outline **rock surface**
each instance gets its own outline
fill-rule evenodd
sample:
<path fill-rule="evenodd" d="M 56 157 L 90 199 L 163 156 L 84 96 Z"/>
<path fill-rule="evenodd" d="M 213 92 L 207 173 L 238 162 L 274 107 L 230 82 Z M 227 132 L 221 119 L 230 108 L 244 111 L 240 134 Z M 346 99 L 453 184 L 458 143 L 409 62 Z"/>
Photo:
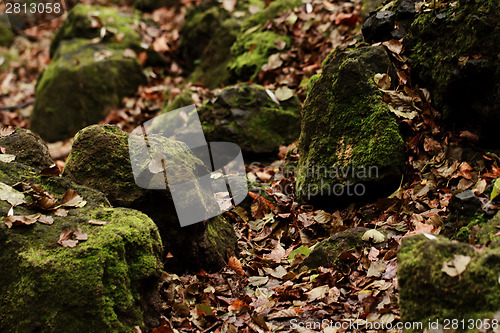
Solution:
<path fill-rule="evenodd" d="M 458 318 L 462 320 L 491 318 L 500 308 L 500 289 L 498 285 L 498 279 L 500 275 L 500 248 L 486 248 L 479 252 L 467 244 L 454 242 L 440 237 L 434 240 L 426 238 L 423 234 L 403 239 L 402 247 L 398 255 L 398 277 L 400 293 L 401 318 L 402 322 L 422 322 L 425 326 L 429 320 Z M 460 274 L 456 274 L 456 268 L 460 269 Z M 446 265 L 447 269 L 443 270 Z"/>
<path fill-rule="evenodd" d="M 92 39 L 97 38 L 100 43 L 105 43 L 110 47 L 116 47 L 120 49 L 130 48 L 135 49 L 142 49 L 140 46 L 142 38 L 140 34 L 133 28 L 134 21 L 134 17 L 120 13 L 117 9 L 79 4 L 70 11 L 64 23 L 52 40 L 50 52 L 52 58 L 63 40 L 82 39 Z M 101 39 L 101 31 L 104 27 L 106 31 L 106 35 Z"/>
<path fill-rule="evenodd" d="M 31 121 L 31 129 L 47 141 L 63 140 L 73 135 L 83 127 L 103 120 L 112 106 L 118 105 L 124 97 L 135 91 L 145 80 L 141 67 L 136 59 L 124 56 L 123 51 L 110 48 L 102 44 L 90 44 L 85 40 L 63 41 L 50 64 L 43 72 L 36 86 L 36 100 Z"/>
<path fill-rule="evenodd" d="M 302 113 L 302 129 L 298 148 L 300 157 L 297 169 L 297 179 L 296 192 L 299 200 L 308 200 L 319 203 L 339 204 L 359 200 L 367 197 L 389 195 L 397 189 L 405 163 L 403 141 L 395 118 L 381 99 L 382 93 L 374 82 L 375 73 L 388 73 L 392 76 L 392 65 L 383 47 L 364 47 L 340 52 L 334 50 L 324 62 L 322 75 L 311 82 L 312 87 L 307 96 Z M 392 82 L 397 82 L 393 76 Z"/>
<path fill-rule="evenodd" d="M 39 136 L 28 130 L 24 129 L 16 129 L 16 132 L 10 135 L 0 138 L 0 147 L 5 148 L 5 153 L 8 154 L 16 155 L 15 161 L 34 168 L 38 170 L 51 166 L 54 163 L 51 157 L 47 146 Z"/>
<path fill-rule="evenodd" d="M 410 50 L 408 64 L 412 69 L 412 76 L 416 82 L 428 88 L 438 111 L 442 113 L 445 121 L 449 128 L 460 130 L 466 129 L 479 135 L 482 145 L 493 146 L 493 142 L 497 142 L 497 125 L 500 121 L 500 64 L 497 57 L 500 52 L 500 26 L 499 17 L 500 5 L 498 1 L 483 0 L 479 1 L 459 1 L 455 6 L 447 4 L 435 10 L 419 13 L 414 16 L 408 15 L 398 20 L 402 26 L 403 19 L 408 22 L 404 25 L 408 32 L 404 40 L 405 49 Z M 395 5 L 399 5 L 406 0 L 400 0 Z"/>
<path fill-rule="evenodd" d="M 156 225 L 145 214 L 128 209 L 114 209 L 100 192 L 78 185 L 64 178 L 58 177 L 47 178 L 38 176 L 36 170 L 15 162 L 7 163 L 0 162 L 0 182 L 10 186 L 20 181 L 38 185 L 60 200 L 68 188 L 76 191 L 87 203 L 81 208 L 67 208 L 68 215 L 64 217 L 56 216 L 53 210 L 39 211 L 54 220 L 52 226 L 39 222 L 26 226 L 13 226 L 9 229 L 3 222 L 0 227 L 0 268 L 3 272 L 0 278 L 0 332 L 19 332 L 46 331 L 49 326 L 53 332 L 130 332 L 134 326 L 157 327 L 160 310 L 155 302 L 159 301 L 156 285 L 162 266 L 162 246 Z M 79 242 L 74 248 L 64 247 L 57 243 L 63 230 L 75 231 L 79 227 L 89 240 Z M 40 212 L 22 204 L 14 208 L 14 214 L 21 217 Z M 5 217 L 11 206 L 7 201 L 0 200 L 0 213 Z M 89 224 L 90 220 L 106 221 L 106 225 L 98 226 Z M 23 195 L 28 203 L 33 201 L 32 193 Z"/>
<path fill-rule="evenodd" d="M 340 256 L 343 252 L 355 250 L 361 248 L 370 248 L 370 246 L 379 247 L 384 247 L 387 242 L 382 242 L 377 244 L 373 244 L 370 242 L 362 240 L 363 235 L 370 229 L 359 227 L 355 227 L 339 232 L 318 244 L 305 260 L 303 262 L 304 265 L 310 268 L 317 268 L 321 266 L 326 267 L 330 267 L 338 261 Z M 386 233 L 383 229 L 382 233 Z"/>
<path fill-rule="evenodd" d="M 228 87 L 222 90 L 213 103 L 207 102 L 198 109 L 200 118 L 207 141 L 222 141 L 235 143 L 239 145 L 244 153 L 272 153 L 277 151 L 280 145 L 289 144 L 298 139 L 300 131 L 300 102 L 296 96 L 292 94 L 288 99 L 281 101 L 279 105 L 272 99 L 264 87 L 251 84 L 245 84 Z"/>
<path fill-rule="evenodd" d="M 145 213 L 155 221 L 159 228 L 166 252 L 171 252 L 174 257 L 167 262 L 166 269 L 170 271 L 181 271 L 185 270 L 196 271 L 202 268 L 208 271 L 220 269 L 225 264 L 227 248 L 234 251 L 236 244 L 236 237 L 232 226 L 221 216 L 213 218 L 207 221 L 183 228 L 180 227 L 175 208 L 172 198 L 168 190 L 146 190 L 138 187 L 135 182 L 132 171 L 128 146 L 128 134 L 115 127 L 107 125 L 95 125 L 84 129 L 77 134 L 73 143 L 72 149 L 64 170 L 63 174 L 76 182 L 102 191 L 114 205 L 135 208 Z M 165 143 L 165 152 L 169 157 L 168 164 L 177 166 L 184 171 L 196 173 L 198 168 L 203 167 L 202 163 L 193 156 L 178 155 L 176 152 L 180 143 L 176 141 L 170 140 Z M 158 174 L 163 182 L 163 174 Z M 155 137 L 148 137 L 149 140 L 155 140 Z M 100 155 L 102 159 L 95 158 Z"/>

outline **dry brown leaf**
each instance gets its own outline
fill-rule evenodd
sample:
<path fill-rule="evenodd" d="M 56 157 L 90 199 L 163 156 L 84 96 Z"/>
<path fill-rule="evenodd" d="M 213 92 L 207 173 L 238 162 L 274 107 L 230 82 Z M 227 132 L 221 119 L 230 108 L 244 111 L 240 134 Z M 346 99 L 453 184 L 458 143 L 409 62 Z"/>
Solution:
<path fill-rule="evenodd" d="M 76 192 L 70 189 L 68 189 L 64 195 L 61 201 L 61 206 L 68 207 L 83 207 L 86 203 Z"/>
<path fill-rule="evenodd" d="M 0 137 L 4 137 L 8 136 L 12 134 L 16 131 L 14 127 L 3 125 L 5 126 L 0 127 Z"/>
<path fill-rule="evenodd" d="M 40 215 L 39 219 L 38 217 L 38 222 L 42 223 L 43 224 L 51 225 L 55 222 L 54 221 L 53 217 L 45 215 Z"/>
<path fill-rule="evenodd" d="M 19 226 L 23 225 L 26 226 L 31 225 L 37 222 L 38 219 L 41 214 L 36 214 L 27 216 L 26 215 L 20 216 L 13 215 L 7 216 L 4 220 L 5 225 L 10 229 L 13 226 Z"/>
<path fill-rule="evenodd" d="M 237 273 L 241 275 L 245 275 L 245 271 L 243 270 L 242 265 L 239 259 L 238 260 L 235 256 L 231 256 L 228 261 L 228 263 L 229 267 L 235 271 Z"/>
<path fill-rule="evenodd" d="M 92 225 L 99 226 L 103 226 L 107 224 L 109 222 L 104 221 L 90 220 L 89 219 L 89 223 Z"/>
<path fill-rule="evenodd" d="M 66 217 L 68 214 L 68 210 L 62 208 L 58 208 L 58 209 L 54 211 L 54 215 L 60 217 Z"/>
<path fill-rule="evenodd" d="M 75 232 L 74 231 L 74 235 L 76 239 L 76 240 L 80 241 L 84 241 L 88 240 L 88 234 L 82 232 L 81 228 L 77 228 Z"/>
<path fill-rule="evenodd" d="M 41 176 L 46 177 L 57 177 L 61 174 L 61 170 L 59 168 L 56 164 L 54 164 L 50 166 L 43 169 L 40 173 Z"/>

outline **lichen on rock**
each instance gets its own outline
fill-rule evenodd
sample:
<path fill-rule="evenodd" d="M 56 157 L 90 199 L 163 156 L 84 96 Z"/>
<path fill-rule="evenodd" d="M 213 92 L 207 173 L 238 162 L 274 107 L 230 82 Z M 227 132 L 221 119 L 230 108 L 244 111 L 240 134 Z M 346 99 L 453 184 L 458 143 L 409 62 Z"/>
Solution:
<path fill-rule="evenodd" d="M 301 200 L 336 203 L 343 201 L 351 202 L 364 197 L 392 193 L 400 182 L 405 163 L 402 137 L 399 131 L 397 121 L 381 98 L 382 93 L 373 81 L 374 74 L 387 72 L 394 77 L 393 67 L 383 47 L 362 47 L 341 52 L 334 50 L 325 64 L 321 76 L 313 81 L 302 111 L 302 129 L 298 147 L 300 159 L 297 169 L 297 197 Z"/>

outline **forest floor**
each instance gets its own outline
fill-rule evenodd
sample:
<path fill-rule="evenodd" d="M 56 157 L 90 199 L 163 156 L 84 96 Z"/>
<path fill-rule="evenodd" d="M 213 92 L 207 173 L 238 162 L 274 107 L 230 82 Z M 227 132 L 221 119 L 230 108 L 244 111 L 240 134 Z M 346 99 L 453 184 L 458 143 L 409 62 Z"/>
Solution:
<path fill-rule="evenodd" d="M 487 187 L 500 173 L 498 157 L 478 153 L 469 160 L 450 161 L 444 153 L 445 147 L 455 143 L 459 147 L 471 147 L 478 138 L 468 132 L 452 133 L 439 126 L 438 112 L 432 108 L 428 90 L 412 84 L 408 68 L 400 56 L 401 42 L 384 44 L 393 55 L 399 71 L 400 84 L 396 91 L 387 94 L 387 100 L 397 106 L 409 104 L 418 109 L 418 114 L 411 119 L 403 117 L 399 119 L 404 129 L 408 159 L 406 173 L 398 190 L 389 198 L 383 198 L 371 203 L 353 204 L 342 209 L 322 210 L 295 202 L 293 195 L 286 195 L 284 189 L 294 182 L 293 174 L 279 173 L 287 150 L 294 146 L 283 147 L 273 163 L 254 163 L 246 167 L 249 175 L 255 182 L 268 185 L 267 199 L 255 193 L 249 193 L 253 200 L 249 213 L 240 207 L 224 214 L 236 227 L 240 252 L 231 255 L 227 266 L 217 273 L 200 272 L 180 275 L 163 272 L 161 291 L 163 306 L 162 325 L 151 332 L 157 333 L 178 332 L 288 332 L 304 332 L 319 331 L 319 324 L 324 332 L 355 332 L 347 323 L 356 323 L 356 330 L 375 332 L 380 328 L 370 329 L 368 322 L 384 323 L 389 327 L 399 321 L 397 270 L 397 252 L 403 237 L 417 233 L 440 234 L 449 211 L 449 200 L 457 190 L 471 189 L 483 202 L 486 210 L 499 210 L 484 192 Z M 281 67 L 260 74 L 259 83 L 274 89 L 279 82 L 286 82 L 304 101 L 305 89 L 297 79 L 299 73 L 310 75 L 320 72 L 322 59 L 336 46 L 353 44 L 360 33 L 360 2 L 331 3 L 325 0 L 311 8 L 301 6 L 296 13 L 298 20 L 306 21 L 314 15 L 318 27 L 306 34 L 299 29 L 286 31 L 294 39 L 288 59 Z M 121 107 L 113 110 L 103 123 L 114 124 L 128 131 L 156 115 L 166 102 L 164 92 L 170 90 L 170 98 L 188 88 L 197 91 L 198 105 L 216 92 L 187 83 L 176 49 L 185 10 L 191 2 L 185 0 L 180 8 L 158 10 L 148 15 L 160 25 L 160 31 L 151 31 L 151 40 L 156 51 L 162 52 L 169 60 L 169 69 L 148 69 L 149 84 L 140 88 L 136 96 L 124 99 Z M 10 71 L 0 72 L 0 105 L 13 108 L 0 110 L 2 125 L 29 128 L 29 116 L 32 111 L 37 77 L 49 62 L 49 47 L 51 39 L 64 19 L 60 18 L 23 32 L 26 38 L 17 38 L 13 46 L 21 54 L 21 62 L 10 64 Z M 354 227 L 388 230 L 390 238 L 383 246 L 346 249 L 333 267 L 310 270 L 300 264 L 314 245 L 336 233 Z M 49 145 L 53 157 L 62 168 L 71 146 L 71 139 Z M 334 29 L 327 22 L 336 22 L 336 32 L 325 38 L 322 29 Z M 344 9 L 342 16 L 332 9 L 340 6 Z M 167 272 L 169 263 L 167 255 L 165 266 Z M 295 152 L 291 159 L 299 158 Z"/>

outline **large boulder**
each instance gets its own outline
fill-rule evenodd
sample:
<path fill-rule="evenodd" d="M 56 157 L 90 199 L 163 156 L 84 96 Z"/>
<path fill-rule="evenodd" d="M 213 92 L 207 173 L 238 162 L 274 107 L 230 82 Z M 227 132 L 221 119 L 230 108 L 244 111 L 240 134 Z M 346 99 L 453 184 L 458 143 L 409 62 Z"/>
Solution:
<path fill-rule="evenodd" d="M 325 61 L 322 74 L 313 81 L 302 111 L 302 129 L 298 148 L 300 157 L 297 169 L 296 193 L 299 200 L 307 200 L 321 204 L 340 204 L 374 196 L 380 197 L 392 193 L 400 183 L 403 169 L 405 164 L 403 140 L 399 131 L 397 121 L 381 98 L 382 93 L 374 82 L 375 73 L 388 73 L 396 83 L 392 65 L 383 47 L 362 47 L 341 52 L 335 49 Z"/>
<path fill-rule="evenodd" d="M 200 119 L 207 142 L 218 141 L 237 143 L 245 153 L 272 153 L 277 152 L 280 145 L 290 144 L 298 139 L 300 131 L 300 102 L 297 96 L 292 93 L 286 96 L 286 100 L 279 102 L 275 96 L 271 97 L 274 93 L 259 85 L 251 84 L 242 84 L 225 88 L 217 95 L 214 101 L 206 101 L 198 110 Z M 190 103 L 191 95 L 188 91 L 177 96 L 165 110 L 167 112 Z M 165 128 L 171 126 L 160 119 L 152 124 L 156 128 Z"/>
<path fill-rule="evenodd" d="M 89 40 L 97 38 L 102 43 L 106 43 L 108 47 L 141 49 L 141 45 L 142 38 L 138 31 L 134 28 L 135 21 L 139 22 L 139 17 L 134 17 L 124 14 L 113 8 L 77 4 L 69 13 L 63 24 L 52 40 L 50 51 L 52 57 L 63 40 L 71 40 L 76 38 Z M 103 28 L 106 34 L 102 37 Z"/>
<path fill-rule="evenodd" d="M 500 121 L 500 63 L 497 58 L 500 51 L 500 5 L 498 1 L 483 0 L 477 1 L 458 1 L 456 5 L 446 2 L 431 11 L 424 11 L 417 13 L 413 7 L 413 15 L 408 15 L 409 10 L 400 10 L 416 4 L 404 0 L 399 0 L 395 5 L 399 23 L 407 32 L 404 42 L 409 57 L 408 64 L 412 69 L 412 79 L 429 89 L 437 110 L 442 113 L 448 128 L 460 130 L 466 129 L 478 134 L 483 144 L 494 146 L 497 141 L 497 125 Z"/>
<path fill-rule="evenodd" d="M 117 106 L 123 98 L 136 90 L 139 85 L 146 82 L 140 65 L 136 59 L 129 57 L 121 50 L 110 48 L 102 44 L 92 44 L 85 40 L 63 41 L 50 64 L 43 72 L 36 86 L 36 100 L 31 120 L 31 129 L 47 141 L 63 140 L 73 135 L 83 127 L 103 120 L 113 106 Z"/>
<path fill-rule="evenodd" d="M 421 234 L 403 239 L 402 246 L 398 254 L 398 267 L 399 297 L 401 309 L 401 321 L 406 322 L 422 322 L 425 328 L 431 322 L 438 320 L 442 325 L 445 319 L 453 319 L 464 320 L 468 326 L 471 320 L 492 318 L 500 308 L 500 290 L 499 286 L 500 266 L 500 248 L 485 248 L 480 251 L 467 244 L 455 242 L 439 237 L 434 240 L 432 236 L 425 236 Z"/>
<path fill-rule="evenodd" d="M 34 168 L 38 170 L 51 166 L 54 163 L 51 157 L 47 146 L 39 136 L 28 130 L 17 128 L 15 132 L 7 136 L 0 138 L 0 147 L 5 148 L 5 154 L 15 155 L 15 161 Z"/>
<path fill-rule="evenodd" d="M 207 1 L 197 6 L 191 7 L 186 14 L 185 22 L 182 27 L 180 33 L 182 37 L 179 46 L 179 51 L 182 57 L 185 66 L 188 71 L 192 71 L 200 60 L 205 49 L 210 42 L 214 37 L 215 33 L 224 21 L 230 17 L 229 13 L 217 3 L 213 1 Z M 224 52 L 224 50 L 214 50 L 217 52 Z"/>
<path fill-rule="evenodd" d="M 158 326 L 160 310 L 157 283 L 162 267 L 162 246 L 157 227 L 147 216 L 137 211 L 123 208 L 113 209 L 103 194 L 72 182 L 66 178 L 58 177 L 47 178 L 38 175 L 37 170 L 16 162 L 6 163 L 0 162 L 0 177 L 3 199 L 23 198 L 23 190 L 26 203 L 14 207 L 14 216 L 10 219 L 28 222 L 39 220 L 33 224 L 7 226 L 8 218 L 0 226 L 0 291 L 0 332 L 131 332 L 136 325 L 145 329 Z M 61 199 L 69 188 L 76 192 L 86 204 L 77 199 L 80 208 L 66 208 L 67 217 L 61 212 L 57 214 L 48 204 L 35 199 L 42 189 L 58 200 L 56 205 L 61 204 Z M 87 240 L 78 242 L 75 247 L 64 247 L 58 243 L 61 233 L 68 230 L 75 232 L 79 227 L 87 236 Z M 12 204 L 0 199 L 0 213 L 6 217 Z M 21 181 L 22 185 L 15 190 L 11 186 Z M 100 225 L 91 225 L 90 220 L 99 221 Z M 51 199 L 47 194 L 42 194 L 44 198 Z"/>
<path fill-rule="evenodd" d="M 166 270 L 181 271 L 185 270 L 196 271 L 203 268 L 208 271 L 217 270 L 224 266 L 227 259 L 227 250 L 234 251 L 236 244 L 236 236 L 233 228 L 223 216 L 218 216 L 203 222 L 185 227 L 180 226 L 175 207 L 171 194 L 168 190 L 147 190 L 137 186 L 133 175 L 129 150 L 128 134 L 118 128 L 107 125 L 95 125 L 84 129 L 77 134 L 73 143 L 72 149 L 62 174 L 80 184 L 95 188 L 103 192 L 114 205 L 135 208 L 145 213 L 155 221 L 159 228 L 165 247 L 166 252 L 170 252 L 174 256 L 166 263 Z M 164 152 L 168 157 L 166 166 L 177 167 L 180 172 L 194 175 L 203 171 L 204 165 L 195 156 L 185 153 L 184 149 L 180 149 L 183 144 L 174 140 L 157 137 L 150 135 L 148 141 L 158 140 L 164 148 Z M 151 175 L 151 182 L 158 180 L 164 182 L 163 173 L 159 173 L 160 180 Z"/>

